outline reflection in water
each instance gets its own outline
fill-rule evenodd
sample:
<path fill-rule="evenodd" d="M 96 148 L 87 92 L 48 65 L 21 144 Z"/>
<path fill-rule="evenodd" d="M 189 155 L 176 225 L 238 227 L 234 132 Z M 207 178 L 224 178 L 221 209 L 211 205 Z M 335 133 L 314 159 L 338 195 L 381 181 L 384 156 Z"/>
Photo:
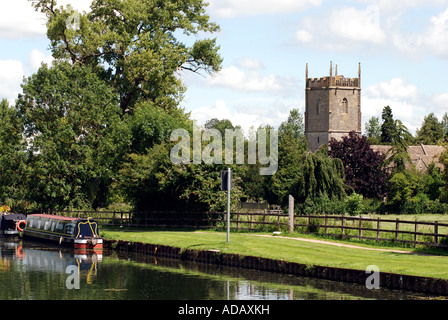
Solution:
<path fill-rule="evenodd" d="M 71 273 L 76 273 L 76 281 L 86 286 L 94 284 L 97 274 L 97 267 L 102 258 L 101 254 L 82 252 L 39 243 L 27 242 L 15 239 L 0 238 L 0 299 L 71 299 L 76 297 L 67 288 L 67 279 L 71 275 L 66 271 L 73 270 Z"/>
<path fill-rule="evenodd" d="M 84 299 L 93 300 L 127 299 L 178 300 L 182 299 L 195 300 L 246 300 L 250 299 L 283 300 L 301 299 L 305 300 L 397 299 L 423 299 L 424 295 L 401 291 L 385 290 L 369 290 L 363 286 L 338 282 L 239 268 L 226 267 L 168 259 L 160 259 L 150 256 L 107 251 L 103 254 L 76 252 L 72 249 L 51 246 L 36 242 L 12 240 L 0 238 L 0 299 L 5 300 L 13 299 L 66 300 Z"/>

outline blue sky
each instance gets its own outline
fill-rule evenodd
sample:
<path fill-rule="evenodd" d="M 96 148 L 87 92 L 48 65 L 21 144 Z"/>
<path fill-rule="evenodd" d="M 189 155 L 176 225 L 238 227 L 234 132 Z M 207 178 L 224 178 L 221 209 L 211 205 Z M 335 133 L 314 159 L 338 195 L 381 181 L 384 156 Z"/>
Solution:
<path fill-rule="evenodd" d="M 372 116 L 380 116 L 384 105 L 390 105 L 396 119 L 402 120 L 413 133 L 420 127 L 425 115 L 434 112 L 440 119 L 448 109 L 448 89 L 446 77 L 448 66 L 448 0 L 361 0 L 345 1 L 309 0 L 209 0 L 208 12 L 213 20 L 221 26 L 221 31 L 216 35 L 224 59 L 223 70 L 213 77 L 206 78 L 192 74 L 182 73 L 182 77 L 188 88 L 182 105 L 201 125 L 210 118 L 229 119 L 236 125 L 240 125 L 245 129 L 254 126 L 269 124 L 275 127 L 287 118 L 290 109 L 297 108 L 304 112 L 304 88 L 305 66 L 308 62 L 310 77 L 328 76 L 330 61 L 338 65 L 338 73 L 348 77 L 357 77 L 359 61 L 362 66 L 362 118 L 363 124 Z M 1 1 L 0 17 L 0 96 L 13 102 L 19 91 L 23 76 L 35 72 L 42 61 L 47 62 L 51 61 L 42 17 L 31 8 L 27 0 Z M 79 10 L 88 10 L 90 0 L 78 0 L 72 4 Z M 64 5 L 70 1 L 57 1 Z"/>

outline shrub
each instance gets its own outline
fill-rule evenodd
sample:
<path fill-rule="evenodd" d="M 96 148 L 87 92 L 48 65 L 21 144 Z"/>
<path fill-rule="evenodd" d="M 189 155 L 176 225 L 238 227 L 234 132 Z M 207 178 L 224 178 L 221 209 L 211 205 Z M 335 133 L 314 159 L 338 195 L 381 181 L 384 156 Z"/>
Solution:
<path fill-rule="evenodd" d="M 362 213 L 363 213 L 364 209 L 363 200 L 363 196 L 354 192 L 350 196 L 349 195 L 345 201 L 346 202 L 346 206 L 347 212 L 351 215 L 358 215 Z"/>

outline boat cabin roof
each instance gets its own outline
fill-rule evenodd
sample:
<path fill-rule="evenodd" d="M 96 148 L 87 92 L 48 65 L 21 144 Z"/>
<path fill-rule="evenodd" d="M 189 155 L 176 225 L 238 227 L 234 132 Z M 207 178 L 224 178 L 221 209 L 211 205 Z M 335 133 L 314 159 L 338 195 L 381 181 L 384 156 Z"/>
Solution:
<path fill-rule="evenodd" d="M 31 217 L 36 217 L 49 218 L 59 220 L 72 221 L 79 220 L 79 218 L 70 217 L 60 216 L 48 214 L 32 214 L 28 216 Z"/>
<path fill-rule="evenodd" d="M 25 220 L 26 218 L 26 216 L 22 214 L 10 213 L 8 213 L 0 216 L 3 220 Z"/>

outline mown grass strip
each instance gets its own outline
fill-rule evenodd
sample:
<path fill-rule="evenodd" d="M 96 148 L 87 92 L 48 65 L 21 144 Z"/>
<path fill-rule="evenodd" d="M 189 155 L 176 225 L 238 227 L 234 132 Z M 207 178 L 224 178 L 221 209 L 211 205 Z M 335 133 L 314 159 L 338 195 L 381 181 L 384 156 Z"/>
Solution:
<path fill-rule="evenodd" d="M 239 233 L 231 234 L 230 242 L 226 242 L 226 233 L 212 232 L 150 231 L 123 231 L 103 230 L 102 234 L 106 239 L 110 239 L 157 244 L 178 247 L 184 249 L 209 250 L 209 249 L 218 250 L 224 253 L 232 253 L 250 256 L 256 256 L 273 259 L 279 259 L 304 264 L 364 270 L 370 265 L 376 265 L 383 272 L 430 277 L 444 279 L 448 279 L 448 256 L 423 255 L 376 251 L 357 248 L 350 248 L 318 243 L 306 242 L 276 237 L 260 237 L 255 234 L 247 234 Z"/>

